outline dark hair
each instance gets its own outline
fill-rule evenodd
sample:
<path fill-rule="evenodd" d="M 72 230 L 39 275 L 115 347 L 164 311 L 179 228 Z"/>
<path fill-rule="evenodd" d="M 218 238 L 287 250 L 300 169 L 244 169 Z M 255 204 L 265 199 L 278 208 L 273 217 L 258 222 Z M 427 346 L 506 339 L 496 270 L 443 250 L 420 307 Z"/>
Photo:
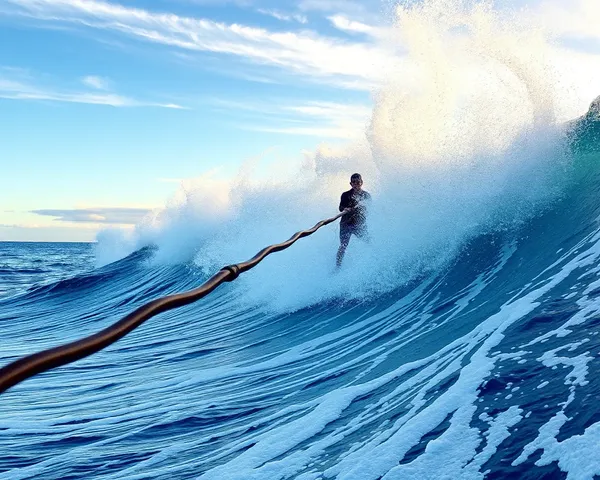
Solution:
<path fill-rule="evenodd" d="M 358 173 L 354 173 L 353 175 L 352 173 L 350 180 L 362 180 L 362 178 L 360 174 Z"/>

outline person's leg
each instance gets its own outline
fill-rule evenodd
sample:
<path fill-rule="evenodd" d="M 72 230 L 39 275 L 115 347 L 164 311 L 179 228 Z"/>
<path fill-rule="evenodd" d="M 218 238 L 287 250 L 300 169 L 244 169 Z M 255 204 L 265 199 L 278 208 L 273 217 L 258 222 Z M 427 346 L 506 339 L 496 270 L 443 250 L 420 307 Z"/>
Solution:
<path fill-rule="evenodd" d="M 336 265 L 338 268 L 341 267 L 345 253 L 346 247 L 347 247 L 347 243 L 345 244 L 340 244 L 340 245 L 337 252 L 336 261 Z"/>
<path fill-rule="evenodd" d="M 337 253 L 336 260 L 336 265 L 338 268 L 341 267 L 342 261 L 351 236 L 351 231 L 346 227 L 340 224 L 340 245 Z"/>

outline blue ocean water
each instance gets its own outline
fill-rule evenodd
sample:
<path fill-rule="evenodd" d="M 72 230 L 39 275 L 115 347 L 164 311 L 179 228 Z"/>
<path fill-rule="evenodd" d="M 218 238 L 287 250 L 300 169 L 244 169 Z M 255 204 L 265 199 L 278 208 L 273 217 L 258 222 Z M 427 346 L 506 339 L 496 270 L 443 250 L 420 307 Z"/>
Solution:
<path fill-rule="evenodd" d="M 393 58 L 383 86 L 374 94 L 372 115 L 361 145 L 339 151 L 326 145 L 306 154 L 291 184 L 253 180 L 251 160 L 231 185 L 205 174 L 197 186 L 183 182 L 179 197 L 136 227 L 131 244 L 110 230 L 101 233 L 98 244 L 0 243 L 0 364 L 93 334 L 155 298 L 195 288 L 223 265 L 248 259 L 255 251 L 327 216 L 351 172 L 359 168 L 374 200 L 369 213 L 370 245 L 352 240 L 341 272 L 332 271 L 339 238 L 333 225 L 277 254 L 199 302 L 155 316 L 115 344 L 91 356 L 30 378 L 0 395 L 0 479 L 236 479 L 243 480 L 600 479 L 600 380 L 600 100 L 584 117 L 565 127 L 556 121 L 556 97 L 583 94 L 569 89 L 568 78 L 553 78 L 566 54 L 553 66 L 554 45 L 565 37 L 544 37 L 546 29 L 520 22 L 519 10 L 499 16 L 490 2 L 439 1 L 398 2 L 392 28 L 378 39 Z M 330 133 L 345 136 L 346 110 L 322 100 L 303 107 L 285 106 L 280 111 L 310 109 L 317 116 L 336 116 Z M 352 71 L 340 57 L 339 74 Z M 384 64 L 373 49 L 374 66 Z"/>
<path fill-rule="evenodd" d="M 51 283 L 83 273 L 91 271 L 95 266 L 95 258 L 91 243 L 4 242 L 0 242 L 0 298 L 15 295 L 35 286 L 45 283 Z"/>
<path fill-rule="evenodd" d="M 584 123 L 573 138 L 571 166 L 560 197 L 514 228 L 489 231 L 468 237 L 451 259 L 393 287 L 349 300 L 331 298 L 286 311 L 249 300 L 245 288 L 262 277 L 247 272 L 247 284 L 228 283 L 200 302 L 158 315 L 115 344 L 90 357 L 26 380 L 0 396 L 0 479 L 153 478 L 351 480 L 406 479 L 592 479 L 600 477 L 600 405 L 597 400 L 600 388 L 600 176 L 597 122 Z M 104 267 L 94 267 L 94 247 L 88 244 L 4 244 L 0 244 L 2 271 L 0 310 L 0 361 L 3 365 L 22 356 L 94 333 L 152 299 L 198 286 L 209 274 L 195 262 L 156 262 L 156 248 L 146 247 Z M 290 274 L 280 282 L 301 282 Z M 269 259 L 275 265 L 282 253 Z"/>

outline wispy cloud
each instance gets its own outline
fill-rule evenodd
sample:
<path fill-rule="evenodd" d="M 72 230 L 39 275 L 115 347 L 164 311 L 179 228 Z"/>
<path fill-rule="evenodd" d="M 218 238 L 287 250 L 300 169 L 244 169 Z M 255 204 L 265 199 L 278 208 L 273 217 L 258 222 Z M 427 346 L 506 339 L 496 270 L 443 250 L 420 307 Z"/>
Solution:
<path fill-rule="evenodd" d="M 256 103 L 249 101 L 212 100 L 214 108 L 235 109 L 238 114 L 238 118 L 245 118 L 246 122 L 238 126 L 247 130 L 293 135 L 310 136 L 324 138 L 354 138 L 363 134 L 372 110 L 371 105 L 357 104 L 344 104 L 332 102 L 312 101 L 301 104 L 287 102 L 281 99 L 275 99 L 271 101 Z"/>
<path fill-rule="evenodd" d="M 308 125 L 287 125 L 250 127 L 259 130 L 285 134 L 314 136 L 322 138 L 330 138 L 353 139 L 363 134 L 372 110 L 371 106 L 333 103 L 334 102 L 310 102 L 303 105 L 284 106 L 283 111 L 295 114 L 297 119 L 306 120 Z"/>
<path fill-rule="evenodd" d="M 262 9 L 258 9 L 257 11 L 262 14 L 267 15 L 282 21 L 290 22 L 294 21 L 298 22 L 305 25 L 308 21 L 306 15 L 300 14 L 287 14 L 276 10 Z"/>
<path fill-rule="evenodd" d="M 351 20 L 346 17 L 342 15 L 334 15 L 327 18 L 337 29 L 353 33 L 373 34 L 376 30 L 375 27 L 356 21 Z"/>
<path fill-rule="evenodd" d="M 38 100 L 112 106 L 117 107 L 155 107 L 177 109 L 186 108 L 174 103 L 162 103 L 148 102 L 117 94 L 108 92 L 86 91 L 64 91 L 58 88 L 41 85 L 36 85 L 33 81 L 33 77 L 22 70 L 0 67 L 0 98 L 16 100 L 26 100 L 33 101 Z"/>
<path fill-rule="evenodd" d="M 151 211 L 150 209 L 138 208 L 86 208 L 82 209 L 44 209 L 31 211 L 31 213 L 46 216 L 55 217 L 55 221 L 64 222 L 103 224 L 118 224 L 131 225 L 136 224 L 146 215 Z"/>
<path fill-rule="evenodd" d="M 30 17 L 52 23 L 70 23 L 89 28 L 117 31 L 140 41 L 155 43 L 181 50 L 229 54 L 251 60 L 256 63 L 277 66 L 289 72 L 320 78 L 346 88 L 370 88 L 384 79 L 391 69 L 397 66 L 392 58 L 374 45 L 363 42 L 352 42 L 321 36 L 314 32 L 272 32 L 265 29 L 235 24 L 225 24 L 206 19 L 166 14 L 95 0 L 4 0 L 11 5 L 10 14 Z"/>
<path fill-rule="evenodd" d="M 316 118 L 323 118 L 333 120 L 338 120 L 347 119 L 351 121 L 357 119 L 362 120 L 370 114 L 372 110 L 371 106 L 365 105 L 360 105 L 344 104 L 332 102 L 323 102 L 313 101 L 302 105 L 296 105 L 283 107 L 283 109 L 304 115 Z"/>
<path fill-rule="evenodd" d="M 102 90 L 107 90 L 111 87 L 111 83 L 109 79 L 98 76 L 89 75 L 91 76 L 86 76 L 81 79 L 82 83 L 87 86 L 95 89 Z"/>
<path fill-rule="evenodd" d="M 0 239 L 3 241 L 36 241 L 48 241 L 52 242 L 73 241 L 90 242 L 94 241 L 99 228 L 98 225 L 79 223 L 81 224 L 66 223 L 62 224 L 56 224 L 52 226 L 44 225 L 0 224 Z M 130 229 L 134 227 L 128 225 L 119 227 L 125 229 Z"/>

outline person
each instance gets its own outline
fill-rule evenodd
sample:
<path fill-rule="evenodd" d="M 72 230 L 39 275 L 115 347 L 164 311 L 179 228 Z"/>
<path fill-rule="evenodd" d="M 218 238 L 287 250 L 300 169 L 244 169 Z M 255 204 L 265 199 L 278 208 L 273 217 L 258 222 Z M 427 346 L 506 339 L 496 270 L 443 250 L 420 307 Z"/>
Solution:
<path fill-rule="evenodd" d="M 371 199 L 371 195 L 366 191 L 362 189 L 363 181 L 360 173 L 353 173 L 350 179 L 350 184 L 352 188 L 348 191 L 342 193 L 339 207 L 339 211 L 344 213 L 340 221 L 340 245 L 337 253 L 336 264 L 338 268 L 341 267 L 342 261 L 351 236 L 354 235 L 364 240 L 368 240 L 368 234 L 366 222 L 366 208 L 365 203 Z"/>

